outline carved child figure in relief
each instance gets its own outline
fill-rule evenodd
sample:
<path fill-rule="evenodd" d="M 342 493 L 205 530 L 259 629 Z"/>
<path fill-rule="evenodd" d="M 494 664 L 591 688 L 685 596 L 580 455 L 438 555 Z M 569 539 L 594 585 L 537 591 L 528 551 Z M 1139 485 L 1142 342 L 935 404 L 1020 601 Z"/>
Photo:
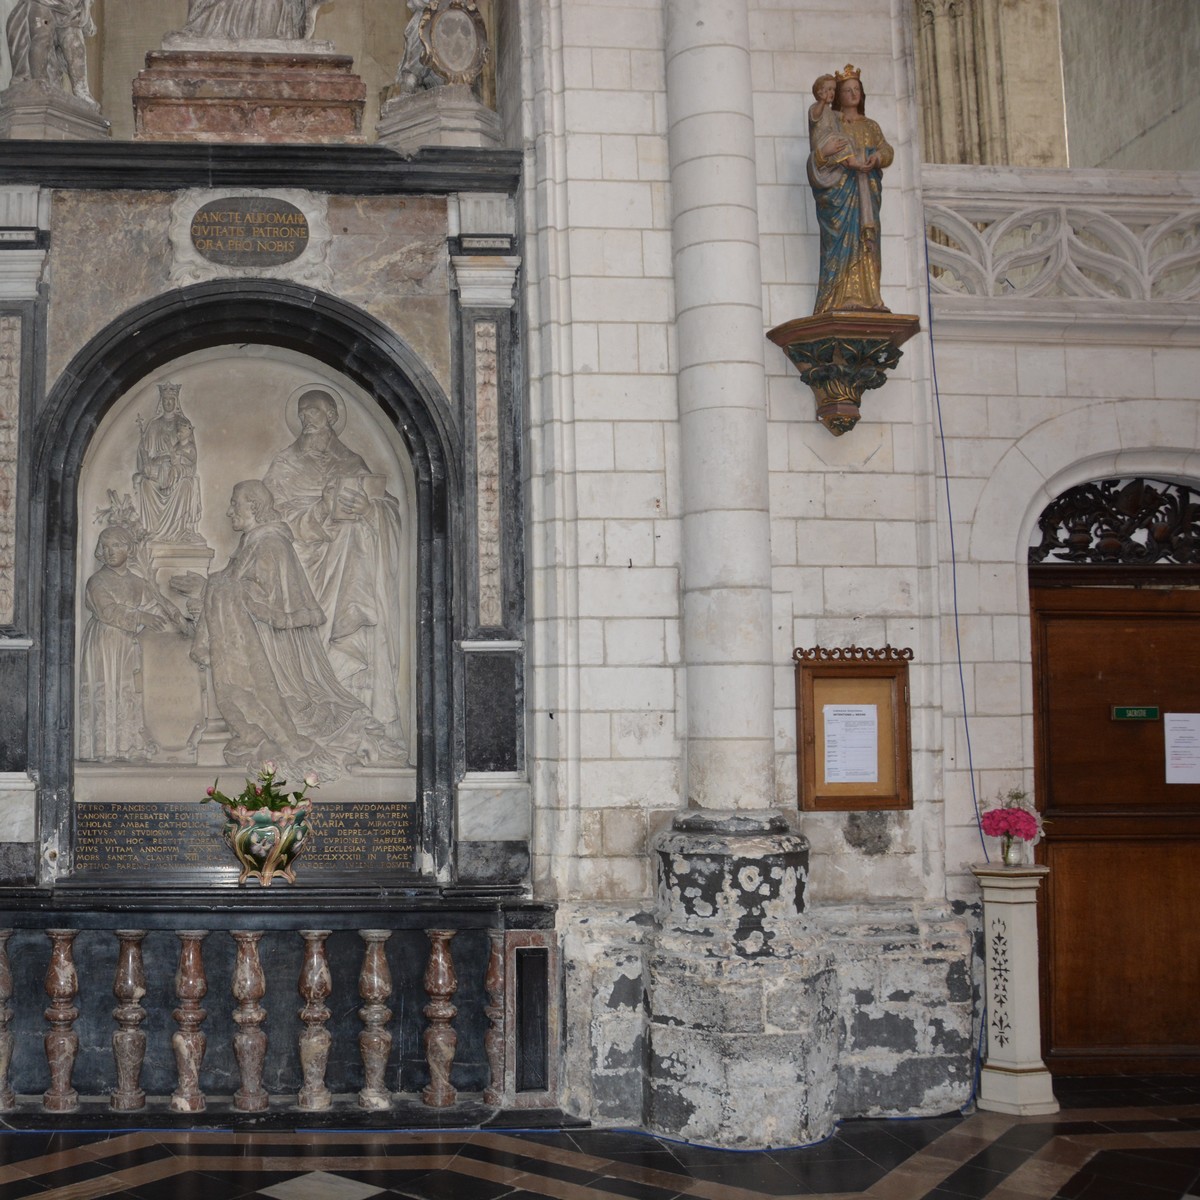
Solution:
<path fill-rule="evenodd" d="M 189 629 L 182 615 L 159 595 L 152 585 L 128 567 L 135 546 L 134 536 L 123 526 L 109 526 L 100 532 L 95 556 L 103 565 L 87 580 L 83 604 L 90 615 L 83 631 L 80 660 L 79 703 L 79 759 L 95 761 L 142 760 L 152 757 L 156 749 L 145 733 L 142 681 L 142 650 L 139 636 L 145 632 L 175 631 L 185 636 Z"/>
<path fill-rule="evenodd" d="M 91 14 L 92 0 L 16 0 L 8 18 L 6 30 L 11 61 L 13 82 L 32 81 L 57 91 L 65 77 L 75 98 L 95 108 L 99 107 L 88 87 L 85 39 L 97 33 Z"/>
<path fill-rule="evenodd" d="M 880 296 L 879 212 L 883 170 L 893 163 L 894 153 L 876 122 L 864 116 L 864 94 L 858 69 L 850 65 L 835 75 L 830 115 L 826 115 L 829 76 L 822 76 L 813 87 L 818 101 L 810 110 L 811 153 L 808 168 L 820 229 L 820 280 L 814 314 L 836 311 L 887 311 Z"/>
<path fill-rule="evenodd" d="M 815 101 L 809 110 L 809 136 L 812 153 L 808 162 L 811 186 L 818 186 L 812 175 L 813 157 L 819 151 L 825 162 L 844 161 L 850 154 L 850 145 L 842 132 L 840 118 L 834 106 L 836 95 L 836 80 L 834 75 L 822 74 L 814 83 L 812 89 Z"/>

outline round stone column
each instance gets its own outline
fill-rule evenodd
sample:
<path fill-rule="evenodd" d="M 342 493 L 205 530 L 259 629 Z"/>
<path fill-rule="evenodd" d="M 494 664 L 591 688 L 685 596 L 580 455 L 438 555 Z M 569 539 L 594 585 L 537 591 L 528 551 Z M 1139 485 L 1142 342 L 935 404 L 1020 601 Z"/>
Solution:
<path fill-rule="evenodd" d="M 770 807 L 774 800 L 774 745 L 767 442 L 761 289 L 747 0 L 665 0 L 668 139 L 672 191 L 683 511 L 684 644 L 688 738 L 687 797 L 690 806 L 726 810 Z"/>

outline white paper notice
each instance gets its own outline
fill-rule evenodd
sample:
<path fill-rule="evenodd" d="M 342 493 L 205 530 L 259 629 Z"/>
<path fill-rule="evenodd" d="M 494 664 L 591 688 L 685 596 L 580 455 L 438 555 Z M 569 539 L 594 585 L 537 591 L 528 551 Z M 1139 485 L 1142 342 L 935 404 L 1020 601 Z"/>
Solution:
<path fill-rule="evenodd" d="M 825 783 L 878 783 L 878 750 L 877 705 L 839 705 L 827 704 L 823 706 L 825 743 Z"/>
<path fill-rule="evenodd" d="M 1164 713 L 1166 784 L 1200 784 L 1200 713 Z"/>

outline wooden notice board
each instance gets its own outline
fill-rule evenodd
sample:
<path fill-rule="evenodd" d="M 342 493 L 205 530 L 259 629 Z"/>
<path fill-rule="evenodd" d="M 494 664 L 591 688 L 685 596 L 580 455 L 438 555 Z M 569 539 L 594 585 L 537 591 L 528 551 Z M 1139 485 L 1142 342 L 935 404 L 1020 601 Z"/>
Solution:
<path fill-rule="evenodd" d="M 908 664 L 914 655 L 911 650 L 887 646 L 877 649 L 855 647 L 795 649 L 799 806 L 806 810 L 871 810 L 911 808 L 911 765 L 908 696 Z"/>

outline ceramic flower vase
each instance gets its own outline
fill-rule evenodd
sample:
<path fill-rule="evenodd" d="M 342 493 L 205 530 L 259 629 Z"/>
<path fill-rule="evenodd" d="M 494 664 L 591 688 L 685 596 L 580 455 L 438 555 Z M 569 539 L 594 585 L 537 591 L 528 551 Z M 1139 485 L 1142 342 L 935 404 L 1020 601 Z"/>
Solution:
<path fill-rule="evenodd" d="M 268 887 L 277 874 L 291 883 L 295 882 L 294 862 L 311 832 L 312 800 L 304 799 L 299 804 L 276 811 L 266 809 L 248 810 L 240 805 L 227 810 L 228 817 L 222 834 L 241 865 L 238 883 L 243 885 L 249 878 L 257 879 L 263 887 Z"/>

